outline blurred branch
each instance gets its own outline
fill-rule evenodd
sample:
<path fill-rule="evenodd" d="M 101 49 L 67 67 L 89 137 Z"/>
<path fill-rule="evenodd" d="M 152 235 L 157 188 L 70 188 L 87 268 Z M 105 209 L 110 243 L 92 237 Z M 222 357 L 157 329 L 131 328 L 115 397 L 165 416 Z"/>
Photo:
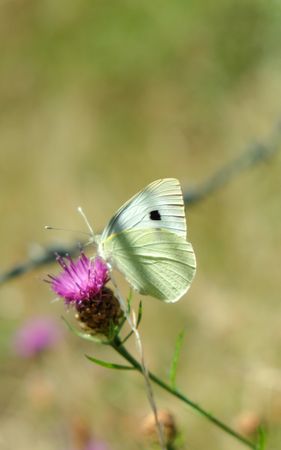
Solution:
<path fill-rule="evenodd" d="M 184 193 L 184 201 L 190 205 L 195 205 L 231 181 L 242 172 L 253 167 L 259 163 L 269 160 L 281 148 L 281 123 L 278 123 L 272 132 L 267 142 L 253 144 L 243 153 L 237 158 L 223 166 L 204 181 L 196 187 L 188 189 Z M 81 248 L 81 243 L 75 243 L 68 247 L 60 246 L 51 246 L 41 249 L 40 253 L 31 257 L 24 262 L 14 266 L 10 269 L 0 275 L 0 285 L 8 281 L 40 267 L 51 263 L 55 261 L 55 253 L 63 255 L 67 253 L 73 256 L 78 253 Z"/>
<path fill-rule="evenodd" d="M 280 149 L 281 143 L 281 123 L 278 123 L 276 127 L 273 130 L 267 142 L 251 144 L 249 148 L 237 158 L 223 166 L 199 185 L 184 192 L 184 201 L 188 204 L 195 204 L 219 189 L 236 177 L 242 172 L 253 167 L 254 166 L 271 158 Z"/>
<path fill-rule="evenodd" d="M 56 254 L 63 256 L 66 254 L 73 256 L 76 254 L 78 254 L 81 248 L 81 244 L 77 243 L 67 247 L 60 245 L 56 246 L 52 245 L 45 248 L 41 248 L 39 252 L 37 251 L 35 255 L 30 256 L 27 260 L 22 263 L 15 265 L 10 269 L 0 275 L 0 285 L 7 281 L 14 278 L 18 277 L 26 273 L 53 262 L 56 260 Z"/>

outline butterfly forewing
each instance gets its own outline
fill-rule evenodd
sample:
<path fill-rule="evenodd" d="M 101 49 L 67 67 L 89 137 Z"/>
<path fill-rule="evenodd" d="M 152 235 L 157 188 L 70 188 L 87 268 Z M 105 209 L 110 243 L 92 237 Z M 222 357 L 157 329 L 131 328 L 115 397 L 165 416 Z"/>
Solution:
<path fill-rule="evenodd" d="M 184 238 L 186 237 L 186 223 L 183 198 L 181 188 L 178 180 L 172 178 L 168 178 L 155 181 L 147 186 L 144 190 L 138 193 L 122 206 L 112 218 L 105 229 L 101 237 L 102 242 L 112 235 L 126 230 L 135 229 L 148 229 L 159 228 L 168 230 Z"/>
<path fill-rule="evenodd" d="M 189 288 L 195 273 L 196 267 L 196 261 L 192 246 L 182 237 L 165 229 L 135 229 L 123 231 L 110 236 L 103 244 L 103 252 L 106 259 L 112 262 L 114 266 L 124 274 L 130 284 L 139 292 L 145 295 L 149 295 L 167 302 L 176 302 Z"/>

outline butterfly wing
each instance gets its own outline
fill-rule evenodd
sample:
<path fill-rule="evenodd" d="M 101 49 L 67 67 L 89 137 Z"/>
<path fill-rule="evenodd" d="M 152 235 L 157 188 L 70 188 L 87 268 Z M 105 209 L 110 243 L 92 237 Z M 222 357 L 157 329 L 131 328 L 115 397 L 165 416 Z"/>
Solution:
<path fill-rule="evenodd" d="M 146 229 L 157 228 L 166 229 L 184 238 L 186 237 L 186 223 L 182 191 L 178 180 L 173 178 L 162 179 L 157 180 L 150 184 L 142 191 L 138 193 L 122 206 L 112 218 L 105 229 L 101 237 L 101 241 L 105 241 L 110 236 L 114 234 L 119 233 L 125 230 L 136 229 Z"/>
<path fill-rule="evenodd" d="M 124 274 L 128 281 L 139 293 L 157 298 L 166 302 L 174 302 L 180 299 L 186 292 L 189 288 L 195 274 L 196 266 L 196 261 L 192 246 L 182 237 L 164 229 L 158 229 L 154 228 L 146 229 L 137 229 L 135 228 L 112 235 L 103 242 L 103 248 L 104 258 L 109 261 L 120 271 Z"/>

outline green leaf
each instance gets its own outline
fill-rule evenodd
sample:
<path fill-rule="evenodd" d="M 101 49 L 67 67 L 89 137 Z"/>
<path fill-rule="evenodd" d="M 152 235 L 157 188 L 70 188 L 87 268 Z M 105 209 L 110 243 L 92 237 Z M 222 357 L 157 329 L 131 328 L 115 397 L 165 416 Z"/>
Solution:
<path fill-rule="evenodd" d="M 175 350 L 171 366 L 169 376 L 170 382 L 172 387 L 175 389 L 176 385 L 176 375 L 179 359 L 180 351 L 182 346 L 185 333 L 185 330 L 182 330 L 179 334 L 177 338 L 176 343 Z"/>
<path fill-rule="evenodd" d="M 85 355 L 88 360 L 95 363 L 100 366 L 112 369 L 125 370 L 134 370 L 136 369 L 132 366 L 129 366 L 121 365 L 104 361 L 90 356 L 89 355 Z"/>
<path fill-rule="evenodd" d="M 142 302 L 140 301 L 138 310 L 138 314 L 136 326 L 138 329 L 138 327 L 140 323 L 142 318 L 143 310 Z"/>
<path fill-rule="evenodd" d="M 133 291 L 131 287 L 130 289 L 127 301 L 127 314 L 129 314 L 131 309 L 131 305 L 133 297 Z"/>
<path fill-rule="evenodd" d="M 258 433 L 259 433 L 258 438 L 257 447 L 256 445 L 256 450 L 265 450 L 266 440 L 266 433 L 264 429 L 265 428 L 260 427 Z"/>
<path fill-rule="evenodd" d="M 126 317 L 124 316 L 121 320 L 119 324 L 117 325 L 112 324 L 112 327 L 109 334 L 109 339 L 108 343 L 111 344 L 113 341 L 119 334 L 123 326 L 126 321 Z"/>

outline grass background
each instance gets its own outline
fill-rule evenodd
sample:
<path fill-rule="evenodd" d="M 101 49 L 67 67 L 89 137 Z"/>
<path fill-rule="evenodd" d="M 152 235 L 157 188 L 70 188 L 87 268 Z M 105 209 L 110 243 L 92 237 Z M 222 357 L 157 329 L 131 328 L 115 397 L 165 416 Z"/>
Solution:
<path fill-rule="evenodd" d="M 83 206 L 95 230 L 101 230 L 116 209 L 132 195 L 152 180 L 162 177 L 178 177 L 184 190 L 203 180 L 224 163 L 237 157 L 249 143 L 267 139 L 280 116 L 281 82 L 281 7 L 278 1 L 249 0 L 183 1 L 108 1 L 3 0 L 0 5 L 0 108 L 1 266 L 3 270 L 24 259 L 29 251 L 39 251 L 37 245 L 72 242 L 73 234 L 43 231 L 43 225 L 48 224 L 83 230 L 84 225 L 75 210 L 78 205 Z M 164 305 L 154 300 L 144 299 L 144 316 L 141 329 L 149 367 L 166 378 L 178 332 L 186 327 L 185 344 L 181 355 L 178 382 L 183 391 L 229 424 L 234 424 L 242 413 L 249 410 L 263 418 L 268 428 L 268 449 L 276 449 L 281 445 L 280 310 L 280 153 L 267 163 L 259 165 L 201 203 L 187 210 L 189 231 L 198 259 L 198 273 L 189 294 L 175 305 Z M 142 379 L 134 374 L 109 371 L 91 365 L 84 357 L 85 352 L 110 360 L 115 358 L 107 348 L 93 347 L 66 332 L 64 342 L 38 363 L 22 361 L 13 355 L 10 343 L 14 332 L 27 317 L 45 314 L 58 319 L 64 311 L 62 303 L 51 303 L 53 296 L 41 281 L 46 272 L 55 272 L 56 268 L 51 267 L 15 280 L 1 287 L 0 330 L 1 382 L 0 389 L 0 449 L 81 449 L 73 441 L 81 422 L 114 450 L 148 448 L 139 430 L 142 417 L 149 411 Z M 243 447 L 161 391 L 155 389 L 158 406 L 172 410 L 189 450 L 237 450 Z"/>

